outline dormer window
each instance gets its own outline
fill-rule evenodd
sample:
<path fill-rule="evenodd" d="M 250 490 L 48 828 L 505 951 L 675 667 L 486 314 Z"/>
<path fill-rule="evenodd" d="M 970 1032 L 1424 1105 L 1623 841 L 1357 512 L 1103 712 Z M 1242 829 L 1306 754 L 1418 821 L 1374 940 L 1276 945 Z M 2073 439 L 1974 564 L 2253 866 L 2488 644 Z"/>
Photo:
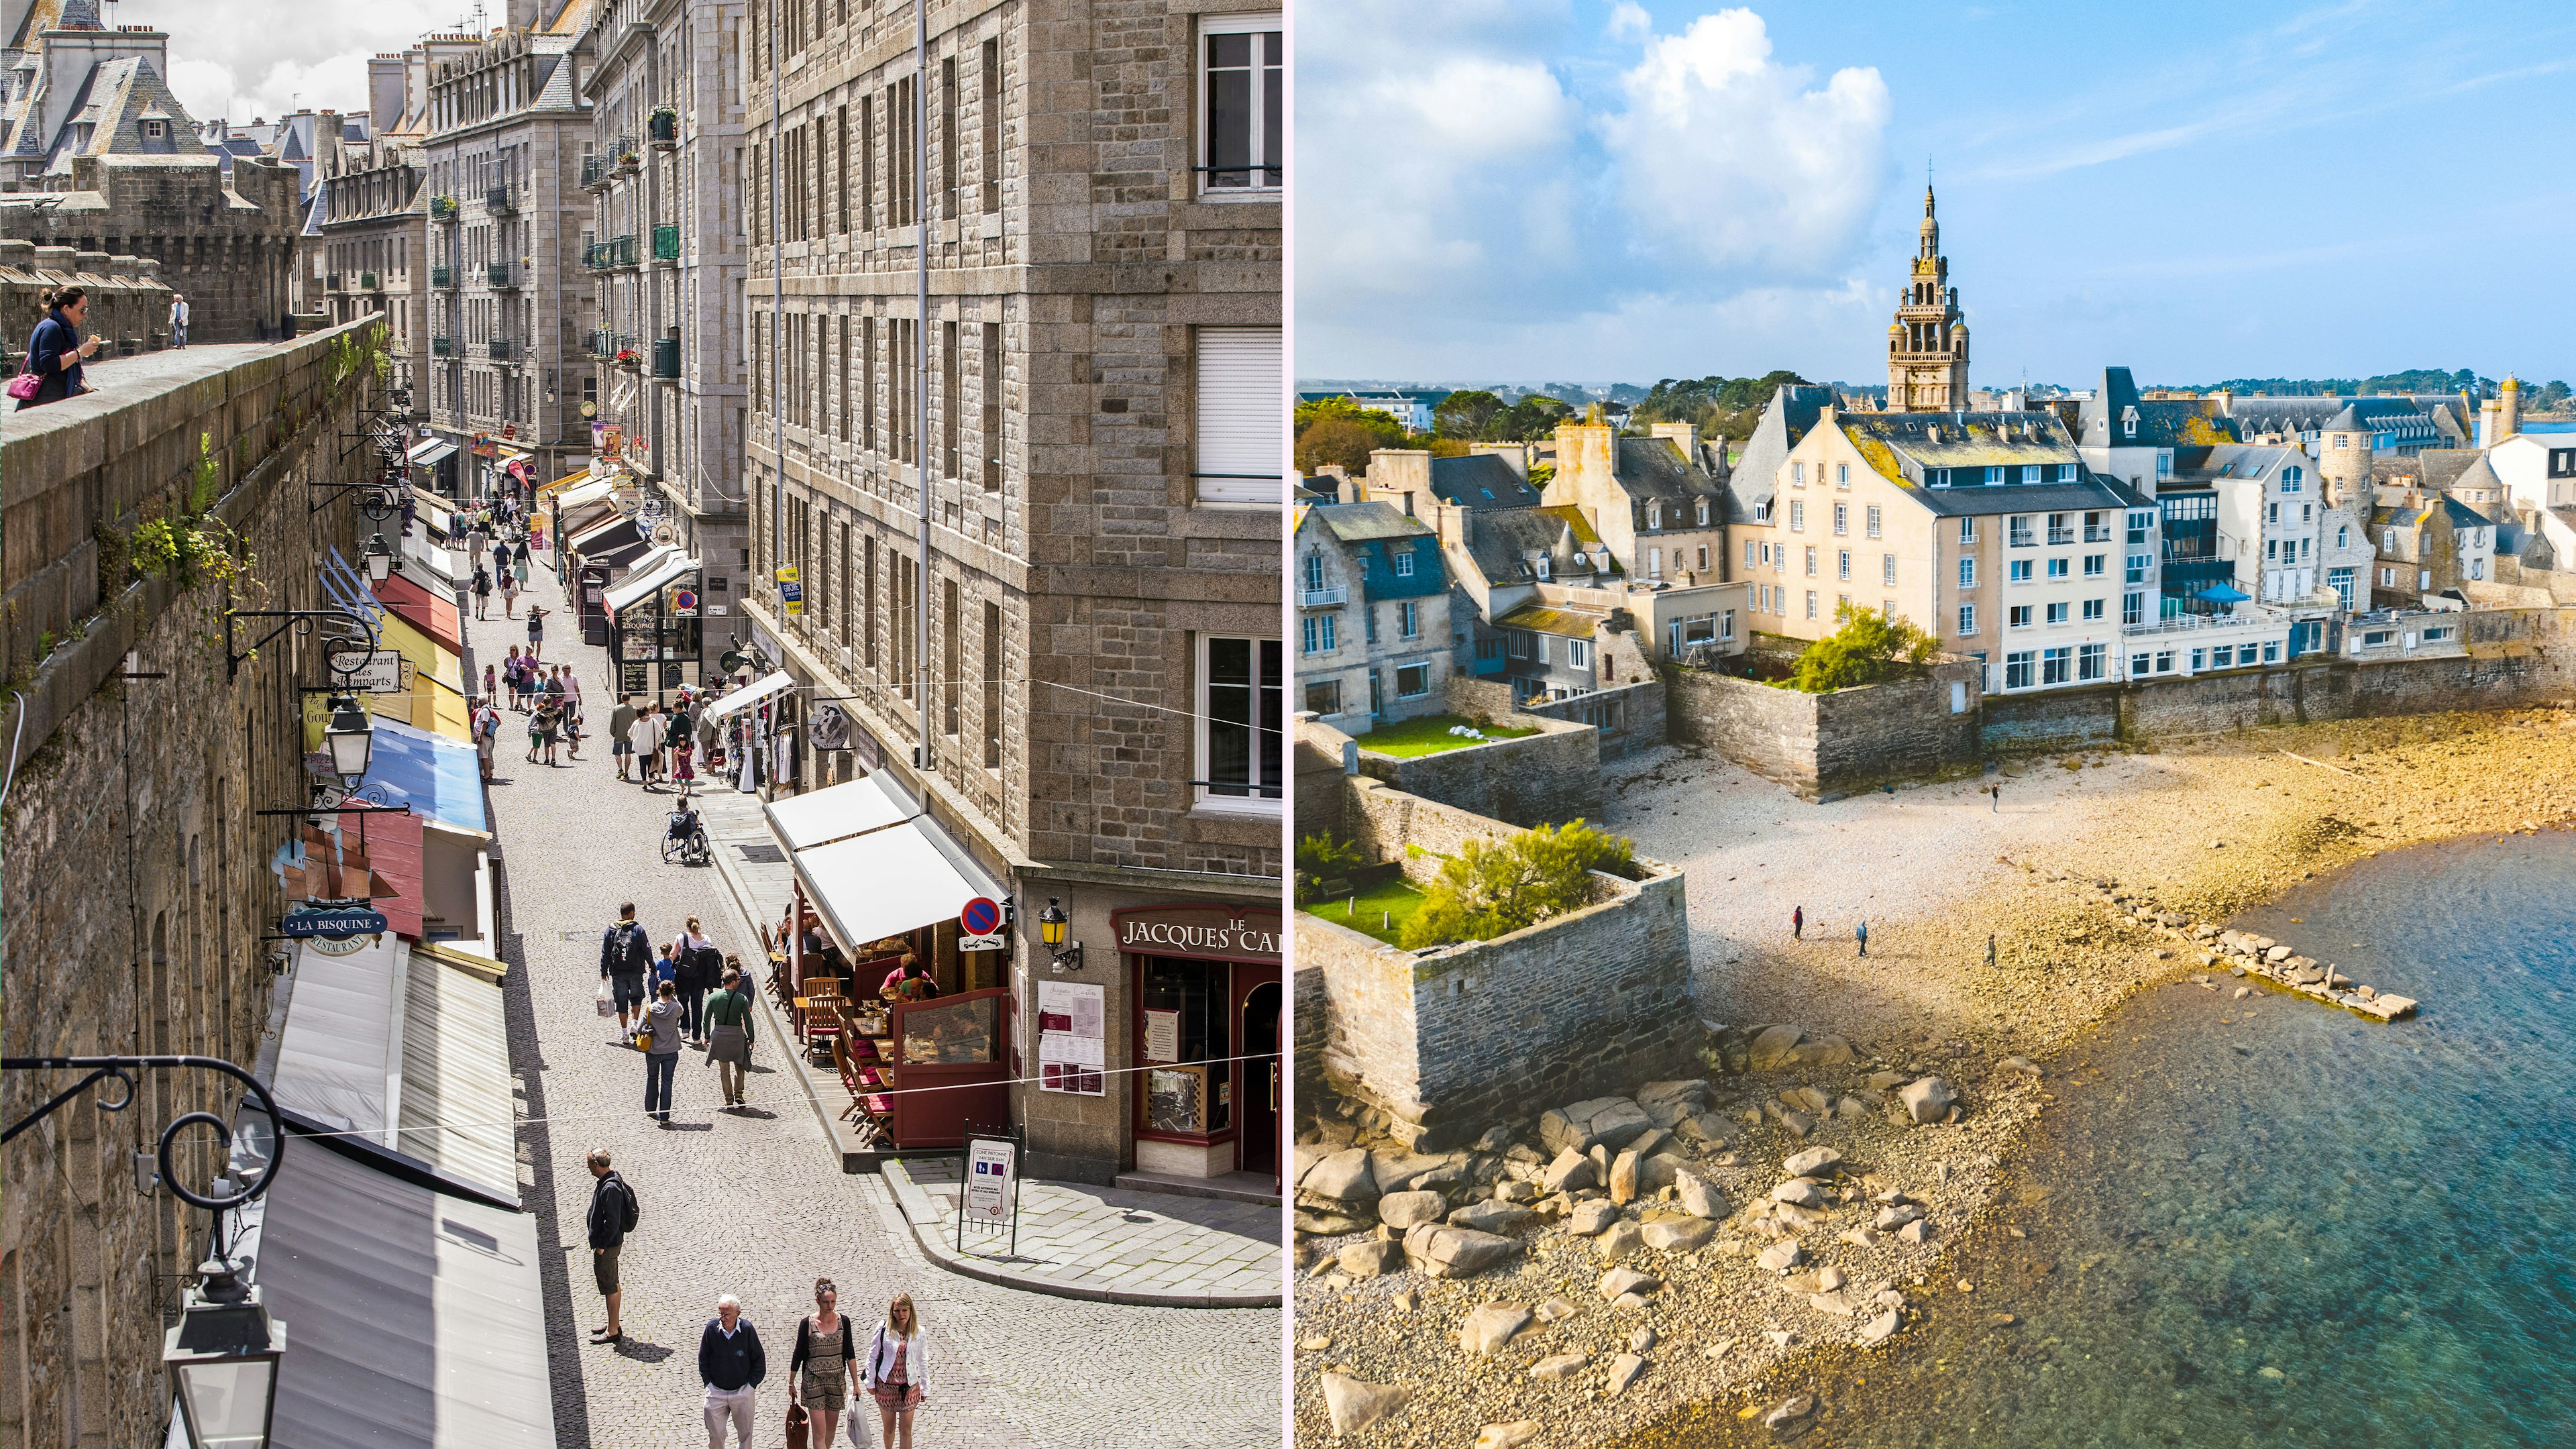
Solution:
<path fill-rule="evenodd" d="M 1709 504 L 1707 499 L 1703 498 L 1697 501 L 1696 518 L 1697 524 L 1703 527 L 1707 526 L 1710 520 Z"/>
<path fill-rule="evenodd" d="M 2122 415 L 2122 433 L 2125 438 L 2135 438 L 2139 419 L 2137 409 L 2133 406 L 2125 406 Z"/>
<path fill-rule="evenodd" d="M 142 123 L 142 134 L 146 140 L 160 140 L 166 138 L 167 130 L 166 122 L 157 120 L 147 120 Z"/>
<path fill-rule="evenodd" d="M 1551 576 L 1551 557 L 1545 554 L 1539 554 L 1533 561 L 1534 572 L 1537 580 L 1542 581 L 1548 581 Z"/>

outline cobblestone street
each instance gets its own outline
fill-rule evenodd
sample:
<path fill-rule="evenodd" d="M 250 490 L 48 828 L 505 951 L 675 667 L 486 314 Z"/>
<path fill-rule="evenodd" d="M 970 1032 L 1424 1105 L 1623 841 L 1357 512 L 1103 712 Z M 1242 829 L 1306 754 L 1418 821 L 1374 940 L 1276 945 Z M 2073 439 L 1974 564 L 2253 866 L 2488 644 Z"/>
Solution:
<path fill-rule="evenodd" d="M 754 1442 L 779 1443 L 795 1323 L 819 1274 L 836 1279 L 843 1309 L 866 1327 L 898 1291 L 913 1295 L 933 1347 L 928 1402 L 916 1425 L 919 1443 L 928 1446 L 1248 1446 L 1278 1442 L 1281 1311 L 1131 1307 L 1042 1295 L 959 1277 L 926 1260 L 878 1176 L 847 1175 L 783 1062 L 772 1016 L 762 1024 L 745 1112 L 719 1113 L 713 1073 L 697 1050 L 683 1051 L 669 1130 L 642 1112 L 643 1062 L 595 1012 L 599 934 L 628 898 L 657 944 L 695 913 L 721 949 L 759 961 L 756 940 L 715 869 L 662 865 L 656 848 L 671 797 L 618 781 L 604 733 L 612 701 L 603 650 L 578 644 L 551 575 L 540 565 L 527 596 L 549 606 L 545 659 L 577 666 L 593 734 L 581 760 L 553 768 L 526 762 L 525 716 L 506 712 L 491 790 L 513 1056 L 521 1086 L 523 1184 L 540 1226 L 559 1446 L 696 1446 L 704 1443 L 694 1349 L 719 1292 L 736 1293 L 769 1352 Z M 623 1253 L 625 1343 L 611 1349 L 587 1341 L 602 1317 L 581 1228 L 591 1186 L 583 1154 L 604 1145 L 641 1200 L 641 1218 Z M 488 623 L 466 619 L 469 679 L 526 637 L 524 620 L 503 620 L 496 600 Z"/>

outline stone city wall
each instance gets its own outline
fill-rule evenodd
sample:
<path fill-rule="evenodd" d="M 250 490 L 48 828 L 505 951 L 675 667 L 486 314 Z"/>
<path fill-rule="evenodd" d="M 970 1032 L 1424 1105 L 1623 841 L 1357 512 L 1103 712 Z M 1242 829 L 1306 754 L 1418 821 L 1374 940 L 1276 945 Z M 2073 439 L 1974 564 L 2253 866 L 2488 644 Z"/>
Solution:
<path fill-rule="evenodd" d="M 12 376 L 23 369 L 33 330 L 46 314 L 45 294 L 75 282 L 84 288 L 91 307 L 82 335 L 99 339 L 98 358 L 121 357 L 168 347 L 169 286 L 161 280 L 156 259 L 78 251 L 66 246 L 41 247 L 23 240 L 0 240 L 0 355 Z"/>
<path fill-rule="evenodd" d="M 1445 686 L 1450 711 L 1474 718 L 1489 718 L 1512 723 L 1527 723 L 1509 716 L 1526 716 L 1594 726 L 1600 731 L 1598 750 L 1601 759 L 1617 759 L 1630 750 L 1660 744 L 1666 737 L 1665 694 L 1650 668 L 1641 666 L 1629 673 L 1643 675 L 1643 681 L 1600 689 L 1590 694 L 1562 700 L 1515 703 L 1510 684 L 1453 675 Z M 1633 635 L 1597 636 L 1596 641 L 1607 649 L 1615 639 L 1633 640 Z"/>
<path fill-rule="evenodd" d="M 1640 1078 L 1679 1073 L 1695 1058 L 1703 1032 L 1692 1003 L 1685 893 L 1678 869 L 1640 857 L 1637 881 L 1596 873 L 1596 904 L 1504 937 L 1417 953 L 1399 950 L 1316 915 L 1300 914 L 1296 934 L 1301 1056 L 1331 1087 L 1387 1112 L 1394 1132 L 1425 1152 L 1446 1150 L 1472 1139 L 1495 1121 L 1527 1119 L 1536 1104 L 1624 1090 Z M 1402 860 L 1409 879 L 1424 883 L 1470 838 L 1498 841 L 1519 833 L 1507 825 L 1400 792 L 1374 779 L 1347 776 L 1348 812 L 1362 847 L 1379 860 Z"/>
<path fill-rule="evenodd" d="M 293 166 L 239 157 L 227 185 L 213 156 L 153 157 L 74 157 L 69 191 L 0 196 L 0 237 L 108 256 L 136 256 L 158 262 L 157 278 L 189 298 L 192 343 L 268 340 L 286 335 L 296 234 L 298 173 Z M 5 339 L 11 347 L 24 348 L 22 333 Z"/>
<path fill-rule="evenodd" d="M 2437 654 L 2309 655 L 2295 664 L 2027 695 L 1989 697 L 1985 702 L 1983 742 L 1992 751 L 2068 749 L 2114 742 L 2148 743 L 2317 721 L 2432 713 L 2461 708 L 2510 708 L 2576 697 L 2576 608 L 2478 610 L 2432 616 L 2442 622 L 2459 621 L 2466 632 L 2462 643 L 2432 646 Z"/>
<path fill-rule="evenodd" d="M 1591 726 L 1524 712 L 1491 717 L 1496 725 L 1535 729 L 1539 733 L 1413 757 L 1397 757 L 1370 752 L 1366 735 L 1359 737 L 1361 771 L 1404 792 L 1524 827 L 1603 817 L 1604 799 L 1600 769 L 1600 731 Z"/>
<path fill-rule="evenodd" d="M 313 558 L 324 545 L 352 551 L 356 519 L 348 502 L 311 512 L 312 483 L 350 477 L 366 460 L 341 453 L 371 384 L 359 379 L 334 388 L 329 333 L 224 365 L 172 366 L 104 393 L 15 414 L 0 448 L 0 525 L 6 605 L 0 659 L 17 697 L 6 723 L 13 776 L 0 817 L 0 951 L 10 998 L 0 1037 L 8 1055 L 200 1053 L 252 1065 L 270 1016 L 268 944 L 283 901 L 268 862 L 292 822 L 253 813 L 304 801 L 299 680 L 319 674 L 309 648 L 281 638 L 235 673 L 225 663 L 221 583 L 135 576 L 124 560 L 137 524 L 185 504 L 204 437 L 216 469 L 214 509 L 256 557 L 234 590 L 247 610 L 320 607 Z M 170 1404 L 154 1275 L 181 1272 L 206 1256 L 205 1215 L 136 1190 L 132 1152 L 183 1111 L 226 1107 L 219 1077 L 148 1073 L 134 1109 L 115 1119 L 81 1097 L 10 1146 L 0 1213 L 0 1444 L 156 1442 Z M 32 1071 L 0 1077 L 0 1117 L 18 1120 L 64 1083 Z"/>
<path fill-rule="evenodd" d="M 1930 778 L 1974 767 L 1978 761 L 1979 668 L 1971 662 L 1942 662 L 1920 677 L 1814 695 L 1702 670 L 1676 669 L 1666 672 L 1671 738 L 1711 750 L 1812 800 L 1830 799 L 1891 782 Z"/>

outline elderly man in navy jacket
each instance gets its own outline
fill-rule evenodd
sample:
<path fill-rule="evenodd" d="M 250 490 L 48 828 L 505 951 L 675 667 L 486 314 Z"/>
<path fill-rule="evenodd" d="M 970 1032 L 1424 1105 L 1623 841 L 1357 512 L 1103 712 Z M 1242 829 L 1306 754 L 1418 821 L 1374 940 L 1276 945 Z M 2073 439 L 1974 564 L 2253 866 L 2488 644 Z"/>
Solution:
<path fill-rule="evenodd" d="M 717 1316 L 705 1326 L 699 1351 L 699 1370 L 705 1386 L 704 1415 L 711 1449 L 725 1449 L 725 1426 L 730 1419 L 741 1449 L 750 1449 L 757 1387 L 765 1377 L 765 1354 L 753 1326 L 741 1318 L 738 1300 L 728 1293 L 717 1300 Z"/>

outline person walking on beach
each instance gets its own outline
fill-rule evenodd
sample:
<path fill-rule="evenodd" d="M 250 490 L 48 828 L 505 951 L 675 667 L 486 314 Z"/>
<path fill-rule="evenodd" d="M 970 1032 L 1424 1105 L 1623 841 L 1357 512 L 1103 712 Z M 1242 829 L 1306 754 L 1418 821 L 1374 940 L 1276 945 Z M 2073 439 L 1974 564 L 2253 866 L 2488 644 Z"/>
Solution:
<path fill-rule="evenodd" d="M 661 1126 L 668 1127 L 678 1055 L 683 1044 L 681 1015 L 673 982 L 665 978 L 657 983 L 655 999 L 644 1011 L 642 1029 L 646 1037 L 647 1080 L 645 1090 L 645 1109 Z"/>
<path fill-rule="evenodd" d="M 847 1405 L 849 1387 L 860 1376 L 849 1320 L 836 1312 L 837 1290 L 830 1278 L 817 1278 L 814 1290 L 816 1312 L 800 1320 L 791 1360 L 789 1387 L 792 1403 L 802 1403 L 810 1417 L 810 1443 L 829 1446 Z"/>
<path fill-rule="evenodd" d="M 1793 930 L 1793 939 L 1803 939 L 1803 906 L 1799 905 L 1793 908 L 1792 922 Z"/>
<path fill-rule="evenodd" d="M 619 1020 L 621 1039 L 629 1026 L 629 1015 L 644 1009 L 645 979 L 654 958 L 649 938 L 635 918 L 635 906 L 630 901 L 621 906 L 619 923 L 604 930 L 600 976 L 610 982 Z"/>
<path fill-rule="evenodd" d="M 591 1334 L 592 1342 L 614 1344 L 621 1340 L 619 1257 L 624 1236 L 633 1230 L 638 1220 L 640 1206 L 631 1187 L 611 1167 L 611 1154 L 604 1148 L 593 1148 L 586 1161 L 596 1182 L 587 1218 L 588 1241 L 593 1253 L 594 1282 L 604 1299 L 607 1323 Z"/>
<path fill-rule="evenodd" d="M 1867 954 L 1869 932 L 1867 923 L 1865 919 L 1858 923 L 1855 929 L 1855 938 L 1858 945 L 1858 956 L 1865 958 Z"/>
<path fill-rule="evenodd" d="M 638 715 L 629 695 L 620 692 L 616 697 L 609 727 L 612 745 L 612 752 L 621 782 L 630 780 L 629 768 L 634 756 L 634 747 L 631 736 Z"/>
<path fill-rule="evenodd" d="M 739 1299 L 727 1293 L 717 1299 L 717 1314 L 703 1329 L 699 1354 L 699 1370 L 704 1387 L 703 1414 L 710 1449 L 725 1449 L 726 1425 L 731 1422 L 739 1449 L 749 1449 L 753 1442 L 753 1421 L 757 1387 L 765 1380 L 765 1353 L 754 1326 L 741 1316 Z"/>
<path fill-rule="evenodd" d="M 1991 970 L 1997 965 L 1996 937 L 1991 933 L 1987 938 L 1985 956 L 1986 967 Z"/>
<path fill-rule="evenodd" d="M 913 1414 L 926 1399 L 927 1350 L 912 1299 L 907 1294 L 897 1296 L 890 1304 L 884 1321 L 875 1329 L 862 1371 L 862 1384 L 878 1404 L 882 1430 L 881 1449 L 911 1449 Z"/>
<path fill-rule="evenodd" d="M 745 1073 L 752 1044 L 751 999 L 736 959 L 728 955 L 721 989 L 707 999 L 701 1019 L 708 1032 L 707 1061 L 716 1068 L 725 1107 L 744 1106 Z"/>
<path fill-rule="evenodd" d="M 1992 803 L 1991 813 L 2000 814 L 2000 783 L 1998 782 L 1988 787 Z"/>

